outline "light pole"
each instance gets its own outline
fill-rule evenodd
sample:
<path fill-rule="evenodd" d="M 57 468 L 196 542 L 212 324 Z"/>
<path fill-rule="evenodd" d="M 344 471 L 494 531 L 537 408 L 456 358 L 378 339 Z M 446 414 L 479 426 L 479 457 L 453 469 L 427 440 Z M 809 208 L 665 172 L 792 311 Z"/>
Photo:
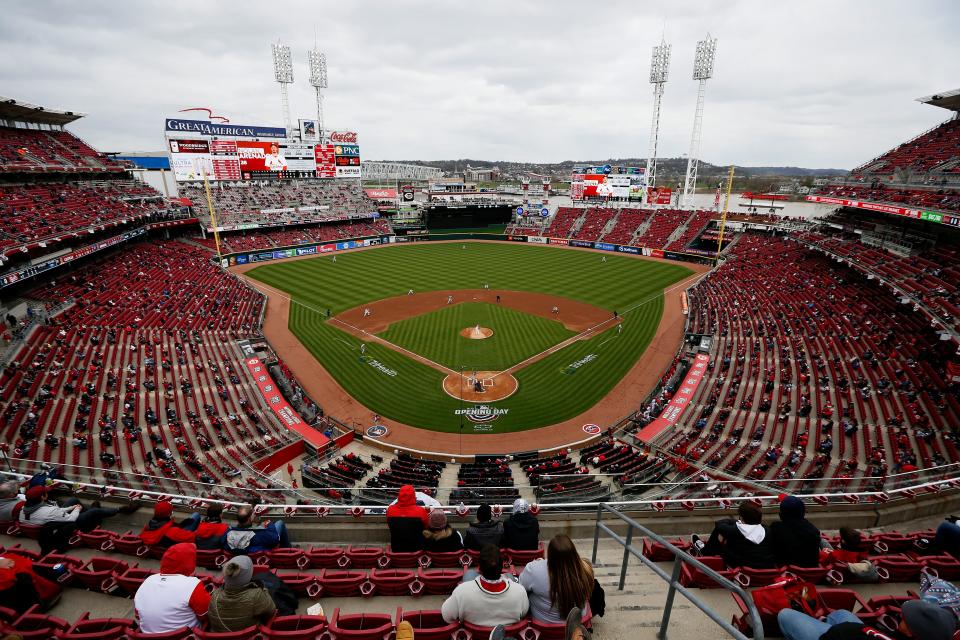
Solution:
<path fill-rule="evenodd" d="M 462 439 L 464 424 L 464 399 L 463 395 L 464 377 L 464 371 L 465 367 L 461 364 L 460 369 L 460 402 L 459 409 L 460 407 L 459 418 L 460 418 L 459 425 L 459 453 L 462 457 Z"/>

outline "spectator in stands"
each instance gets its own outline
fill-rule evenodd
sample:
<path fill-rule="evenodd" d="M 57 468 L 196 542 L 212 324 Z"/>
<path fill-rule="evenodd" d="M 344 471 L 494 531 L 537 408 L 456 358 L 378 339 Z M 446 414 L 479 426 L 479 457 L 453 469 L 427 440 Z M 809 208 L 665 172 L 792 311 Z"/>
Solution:
<path fill-rule="evenodd" d="M 213 503 L 208 506 L 206 514 L 197 527 L 195 534 L 195 542 L 198 549 L 217 549 L 222 548 L 224 540 L 224 536 L 229 528 L 227 524 L 222 522 L 222 514 L 223 508 L 221 504 Z"/>
<path fill-rule="evenodd" d="M 21 614 L 34 605 L 38 605 L 45 610 L 55 602 L 61 591 L 57 584 L 37 575 L 34 571 L 32 561 L 28 558 L 15 553 L 6 552 L 0 554 L 0 600 L 6 608 L 10 608 Z"/>
<path fill-rule="evenodd" d="M 501 542 L 501 547 L 516 550 L 536 550 L 539 546 L 539 524 L 537 520 L 529 511 L 529 505 L 524 499 L 516 499 L 513 504 L 513 512 L 504 524 L 504 532 Z"/>
<path fill-rule="evenodd" d="M 16 481 L 10 480 L 0 484 L 0 522 L 6 522 L 16 520 L 19 513 L 18 505 L 22 506 L 25 501 L 25 496 L 21 495 L 19 491 L 19 486 Z"/>
<path fill-rule="evenodd" d="M 780 611 L 778 615 L 778 623 L 786 640 L 872 640 L 890 638 L 889 634 L 877 630 L 864 624 L 858 617 L 849 611 L 840 609 L 829 613 L 824 621 L 792 609 L 788 608 Z M 951 640 L 956 629 L 957 621 L 953 613 L 931 602 L 923 600 L 912 600 L 905 603 L 902 608 L 902 619 L 898 629 L 899 637 L 923 640 Z"/>
<path fill-rule="evenodd" d="M 428 528 L 422 531 L 424 539 L 423 547 L 425 551 L 434 552 L 448 552 L 459 551 L 464 548 L 463 539 L 460 533 L 454 530 L 449 524 L 445 512 L 441 509 L 435 509 L 428 515 Z"/>
<path fill-rule="evenodd" d="M 192 543 L 179 543 L 168 548 L 161 559 L 160 572 L 147 577 L 138 589 L 134 598 L 135 612 L 141 631 L 145 633 L 164 633 L 185 627 L 192 628 L 199 626 L 209 607 L 210 597 L 199 578 L 193 576 L 196 566 L 196 546 Z"/>
<path fill-rule="evenodd" d="M 47 490 L 45 486 L 37 485 L 29 488 L 26 493 L 26 501 L 19 515 L 20 523 L 39 526 L 54 524 L 72 523 L 77 529 L 86 532 L 98 527 L 107 518 L 115 516 L 120 511 L 116 508 L 103 508 L 96 502 L 90 507 L 86 507 L 75 498 L 70 498 L 59 503 L 47 499 Z M 129 514 L 129 508 L 123 511 Z"/>
<path fill-rule="evenodd" d="M 178 543 L 189 542 L 195 542 L 195 531 L 200 522 L 200 513 L 195 513 L 177 525 L 172 519 L 173 507 L 172 503 L 168 501 L 160 501 L 155 505 L 153 517 L 143 528 L 139 535 L 144 544 L 151 546 L 168 547 Z"/>
<path fill-rule="evenodd" d="M 503 524 L 499 519 L 492 519 L 492 508 L 487 504 L 481 504 L 477 511 L 477 521 L 467 528 L 464 543 L 466 549 L 478 551 L 487 544 L 491 544 L 499 546 L 504 533 Z"/>
<path fill-rule="evenodd" d="M 537 559 L 527 564 L 519 577 L 520 583 L 529 593 L 531 617 L 542 622 L 559 623 L 564 621 L 572 608 L 582 609 L 587 607 L 589 598 L 593 590 L 594 580 L 593 569 L 587 561 L 580 557 L 572 540 L 566 534 L 556 534 L 548 544 L 546 559 Z"/>
<path fill-rule="evenodd" d="M 264 521 L 261 526 L 256 526 L 257 519 L 251 506 L 241 506 L 236 513 L 237 525 L 229 528 L 226 533 L 224 549 L 235 555 L 244 555 L 277 548 L 287 548 L 291 546 L 285 524 L 281 521 Z"/>
<path fill-rule="evenodd" d="M 960 556 L 960 525 L 956 524 L 957 518 L 954 516 L 949 516 L 938 526 L 933 543 L 934 548 L 938 551 L 948 553 L 955 556 Z M 0 520 L 4 519 L 0 509 Z"/>
<path fill-rule="evenodd" d="M 249 627 L 267 622 L 276 611 L 276 606 L 268 590 L 260 584 L 253 581 L 253 563 L 248 556 L 236 556 L 223 565 L 223 586 L 213 591 L 210 601 L 208 619 L 211 630 L 218 632 L 239 631 Z"/>
<path fill-rule="evenodd" d="M 389 506 L 386 512 L 387 521 L 391 536 L 391 550 L 395 552 L 409 552 L 422 550 L 425 539 L 423 535 L 424 530 L 429 528 L 429 515 L 426 509 L 416 503 L 416 494 L 412 485 L 404 485 L 399 488 L 397 502 Z"/>
<path fill-rule="evenodd" d="M 752 502 L 742 501 L 738 508 L 738 519 L 722 519 L 717 522 L 706 544 L 702 547 L 701 554 L 707 556 L 722 556 L 729 567 L 774 568 L 775 562 L 766 529 L 762 524 L 762 510 Z M 699 537 L 694 535 L 694 545 L 699 547 Z"/>
<path fill-rule="evenodd" d="M 855 529 L 847 527 L 841 527 L 839 531 L 839 546 L 837 549 L 829 548 L 821 553 L 821 564 L 832 562 L 841 562 L 852 563 L 861 562 L 867 558 L 868 552 L 863 549 L 862 536 L 861 532 Z"/>
<path fill-rule="evenodd" d="M 817 527 L 805 519 L 805 506 L 802 500 L 794 496 L 788 496 L 781 501 L 779 508 L 779 521 L 771 523 L 769 530 L 770 544 L 778 566 L 793 565 L 803 567 L 819 567 L 819 555 L 821 544 L 820 532 Z"/>
<path fill-rule="evenodd" d="M 493 545 L 486 545 L 481 549 L 479 559 L 480 576 L 469 582 L 462 583 L 456 587 L 451 595 L 443 604 L 441 610 L 442 616 L 447 623 L 462 621 L 477 625 L 491 627 L 514 624 L 527 614 L 529 603 L 526 590 L 518 584 L 504 578 L 501 574 L 503 566 L 499 548 Z"/>

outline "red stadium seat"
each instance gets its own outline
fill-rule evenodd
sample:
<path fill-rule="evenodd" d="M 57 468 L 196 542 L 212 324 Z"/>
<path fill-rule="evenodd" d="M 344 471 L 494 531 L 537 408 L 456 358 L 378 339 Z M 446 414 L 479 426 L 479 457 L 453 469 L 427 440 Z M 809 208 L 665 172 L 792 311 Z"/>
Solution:
<path fill-rule="evenodd" d="M 103 557 L 93 557 L 83 565 L 73 570 L 73 573 L 80 584 L 93 591 L 107 592 L 113 589 L 116 585 L 115 575 L 123 574 L 129 567 L 125 561 Z"/>
<path fill-rule="evenodd" d="M 259 630 L 265 640 L 316 640 L 326 630 L 327 626 L 325 618 L 321 616 L 278 616 L 267 624 L 260 626 Z"/>
<path fill-rule="evenodd" d="M 329 630 L 335 640 L 380 640 L 388 635 L 393 629 L 393 620 L 390 615 L 377 613 L 341 614 L 341 608 L 336 608 L 330 621 Z"/>
<path fill-rule="evenodd" d="M 398 612 L 399 619 L 409 622 L 413 628 L 416 640 L 448 640 L 460 627 L 459 622 L 448 623 L 444 620 L 439 610 L 425 610 L 421 611 Z"/>
<path fill-rule="evenodd" d="M 91 619 L 88 613 L 84 613 L 68 630 L 61 633 L 58 637 L 63 640 L 118 640 L 124 638 L 134 638 L 132 628 L 135 621 L 128 619 L 105 618 L 99 619 Z"/>

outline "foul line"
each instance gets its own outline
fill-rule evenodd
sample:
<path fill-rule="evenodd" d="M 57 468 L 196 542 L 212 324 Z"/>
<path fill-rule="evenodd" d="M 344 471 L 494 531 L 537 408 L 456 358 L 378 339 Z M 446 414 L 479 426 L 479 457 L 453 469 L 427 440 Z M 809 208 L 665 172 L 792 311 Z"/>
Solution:
<path fill-rule="evenodd" d="M 708 275 L 710 271 L 700 274 L 696 274 L 638 303 L 619 314 L 619 318 L 609 318 L 591 327 L 572 337 L 518 363 L 492 377 L 503 374 L 508 374 L 521 369 L 535 361 L 553 354 L 580 340 L 598 328 L 611 322 L 619 324 L 618 320 L 637 309 L 658 299 L 661 295 L 664 296 L 678 288 L 683 287 L 690 281 L 695 279 L 699 280 Z"/>
<path fill-rule="evenodd" d="M 458 372 L 426 358 L 419 354 L 410 351 L 398 345 L 341 320 L 335 316 L 328 319 L 332 322 L 336 322 L 349 328 L 354 331 L 369 337 L 370 341 L 379 343 L 440 371 L 451 374 L 460 374 Z M 240 274 L 256 288 L 263 287 L 269 290 L 280 298 L 285 299 L 292 304 L 297 304 L 321 316 L 325 316 L 325 312 L 309 305 L 296 300 L 285 293 L 261 282 L 250 279 L 244 274 Z M 353 345 L 337 339 L 353 349 Z"/>

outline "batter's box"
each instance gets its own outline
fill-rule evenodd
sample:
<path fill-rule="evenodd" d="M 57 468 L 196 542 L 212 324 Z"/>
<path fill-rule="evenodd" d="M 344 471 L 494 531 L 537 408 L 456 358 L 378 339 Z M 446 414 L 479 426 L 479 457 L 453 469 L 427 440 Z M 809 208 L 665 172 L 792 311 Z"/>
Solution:
<path fill-rule="evenodd" d="M 490 387 L 494 386 L 494 381 L 491 377 L 487 379 L 483 379 L 481 382 L 483 387 Z"/>

